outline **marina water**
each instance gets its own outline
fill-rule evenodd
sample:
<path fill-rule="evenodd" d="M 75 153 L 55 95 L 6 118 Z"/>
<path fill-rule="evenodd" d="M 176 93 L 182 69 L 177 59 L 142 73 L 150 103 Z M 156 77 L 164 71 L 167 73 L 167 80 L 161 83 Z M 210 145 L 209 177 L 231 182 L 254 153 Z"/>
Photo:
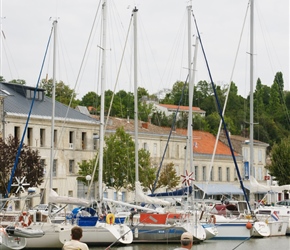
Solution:
<path fill-rule="evenodd" d="M 223 241 L 225 240 L 210 240 L 197 245 L 193 245 L 192 250 L 235 250 L 233 249 L 240 250 L 270 250 L 274 249 L 283 250 L 290 250 L 290 236 L 283 236 L 279 237 L 271 237 L 256 239 L 253 238 L 245 241 L 233 240 Z M 169 244 L 164 243 L 160 244 L 134 244 L 127 246 L 114 246 L 109 249 L 117 250 L 172 250 L 179 246 L 178 244 Z M 89 250 L 105 250 L 106 246 L 102 247 L 90 247 Z"/>

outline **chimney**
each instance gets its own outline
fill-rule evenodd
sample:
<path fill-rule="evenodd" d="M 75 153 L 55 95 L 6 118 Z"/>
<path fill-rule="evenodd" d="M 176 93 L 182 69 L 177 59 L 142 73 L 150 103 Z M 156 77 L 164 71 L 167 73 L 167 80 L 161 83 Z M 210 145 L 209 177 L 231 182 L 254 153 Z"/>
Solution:
<path fill-rule="evenodd" d="M 141 127 L 145 129 L 148 129 L 148 123 L 147 122 L 143 122 L 142 124 L 141 122 Z"/>

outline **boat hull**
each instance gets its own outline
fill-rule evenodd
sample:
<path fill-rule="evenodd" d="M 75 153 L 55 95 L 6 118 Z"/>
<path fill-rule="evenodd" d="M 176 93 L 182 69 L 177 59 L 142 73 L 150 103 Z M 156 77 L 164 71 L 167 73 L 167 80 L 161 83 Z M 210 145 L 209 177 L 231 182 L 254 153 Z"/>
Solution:
<path fill-rule="evenodd" d="M 6 232 L 4 228 L 1 228 L 0 231 L 0 249 L 7 250 L 15 249 L 16 250 L 25 248 L 27 244 L 27 242 L 26 238 L 19 237 L 15 236 L 9 236 Z"/>

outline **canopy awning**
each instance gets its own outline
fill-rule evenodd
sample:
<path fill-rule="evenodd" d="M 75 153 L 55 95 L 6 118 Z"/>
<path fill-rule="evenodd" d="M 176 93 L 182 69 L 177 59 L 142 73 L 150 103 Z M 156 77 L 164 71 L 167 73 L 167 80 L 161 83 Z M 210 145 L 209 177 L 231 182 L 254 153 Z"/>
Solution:
<path fill-rule="evenodd" d="M 206 193 L 208 195 L 244 195 L 244 194 L 241 188 L 240 189 L 237 185 L 231 184 L 216 184 L 210 183 L 212 184 L 200 183 L 195 183 L 194 185 L 199 189 Z"/>

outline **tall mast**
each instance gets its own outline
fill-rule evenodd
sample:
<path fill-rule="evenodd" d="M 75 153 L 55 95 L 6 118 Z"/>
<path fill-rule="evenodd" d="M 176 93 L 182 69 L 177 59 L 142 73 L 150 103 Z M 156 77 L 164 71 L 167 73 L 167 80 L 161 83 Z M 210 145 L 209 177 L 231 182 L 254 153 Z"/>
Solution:
<path fill-rule="evenodd" d="M 53 182 L 52 184 L 53 176 L 54 156 L 54 140 L 55 132 L 54 134 L 55 121 L 54 123 L 55 117 L 55 94 L 56 74 L 56 58 L 57 50 L 56 46 L 57 40 L 57 21 L 56 19 L 53 23 L 54 37 L 53 56 L 53 73 L 52 92 L 52 106 L 51 125 L 51 142 L 50 147 L 51 145 L 50 154 L 50 185 L 49 185 L 51 190 L 53 187 Z"/>
<path fill-rule="evenodd" d="M 102 10 L 103 16 L 103 29 L 102 50 L 102 56 L 101 77 L 101 100 L 100 107 L 101 105 L 100 116 L 100 132 L 99 163 L 98 181 L 99 187 L 98 186 L 99 192 L 99 200 L 102 201 L 103 197 L 103 192 L 102 188 L 103 176 L 102 177 L 103 171 L 103 156 L 104 136 L 104 115 L 105 95 L 105 79 L 106 67 L 105 69 L 106 61 L 106 35 L 107 15 L 107 11 L 106 0 L 103 0 Z"/>
<path fill-rule="evenodd" d="M 186 151 L 189 152 L 190 164 L 190 170 L 192 173 L 193 169 L 193 159 L 192 148 L 193 150 L 192 143 L 192 109 L 193 93 L 192 74 L 192 42 L 191 35 L 192 37 L 191 30 L 191 14 L 192 6 L 191 4 L 187 7 L 188 17 L 188 77 L 189 97 L 189 108 L 188 125 L 187 130 L 188 128 L 188 146 Z"/>
<path fill-rule="evenodd" d="M 254 75 L 254 0 L 251 0 L 250 17 L 250 175 L 255 176 L 253 163 L 254 163 L 253 159 L 254 155 L 254 151 L 253 147 L 254 141 L 253 142 L 254 135 L 253 137 L 254 132 L 254 128 L 253 109 L 253 102 L 254 104 L 253 95 Z"/>
<path fill-rule="evenodd" d="M 139 172 L 138 147 L 138 98 L 138 88 L 137 63 L 137 15 L 138 9 L 135 7 L 133 11 L 133 16 L 134 36 L 134 127 L 135 147 L 135 182 L 139 182 Z"/>
<path fill-rule="evenodd" d="M 2 9 L 2 0 L 0 2 L 1 7 L 0 5 L 0 76 L 4 76 L 2 75 L 3 73 L 3 67 L 2 52 L 2 36 L 3 38 L 2 29 L 2 21 L 3 17 L 2 12 L 3 14 Z"/>

